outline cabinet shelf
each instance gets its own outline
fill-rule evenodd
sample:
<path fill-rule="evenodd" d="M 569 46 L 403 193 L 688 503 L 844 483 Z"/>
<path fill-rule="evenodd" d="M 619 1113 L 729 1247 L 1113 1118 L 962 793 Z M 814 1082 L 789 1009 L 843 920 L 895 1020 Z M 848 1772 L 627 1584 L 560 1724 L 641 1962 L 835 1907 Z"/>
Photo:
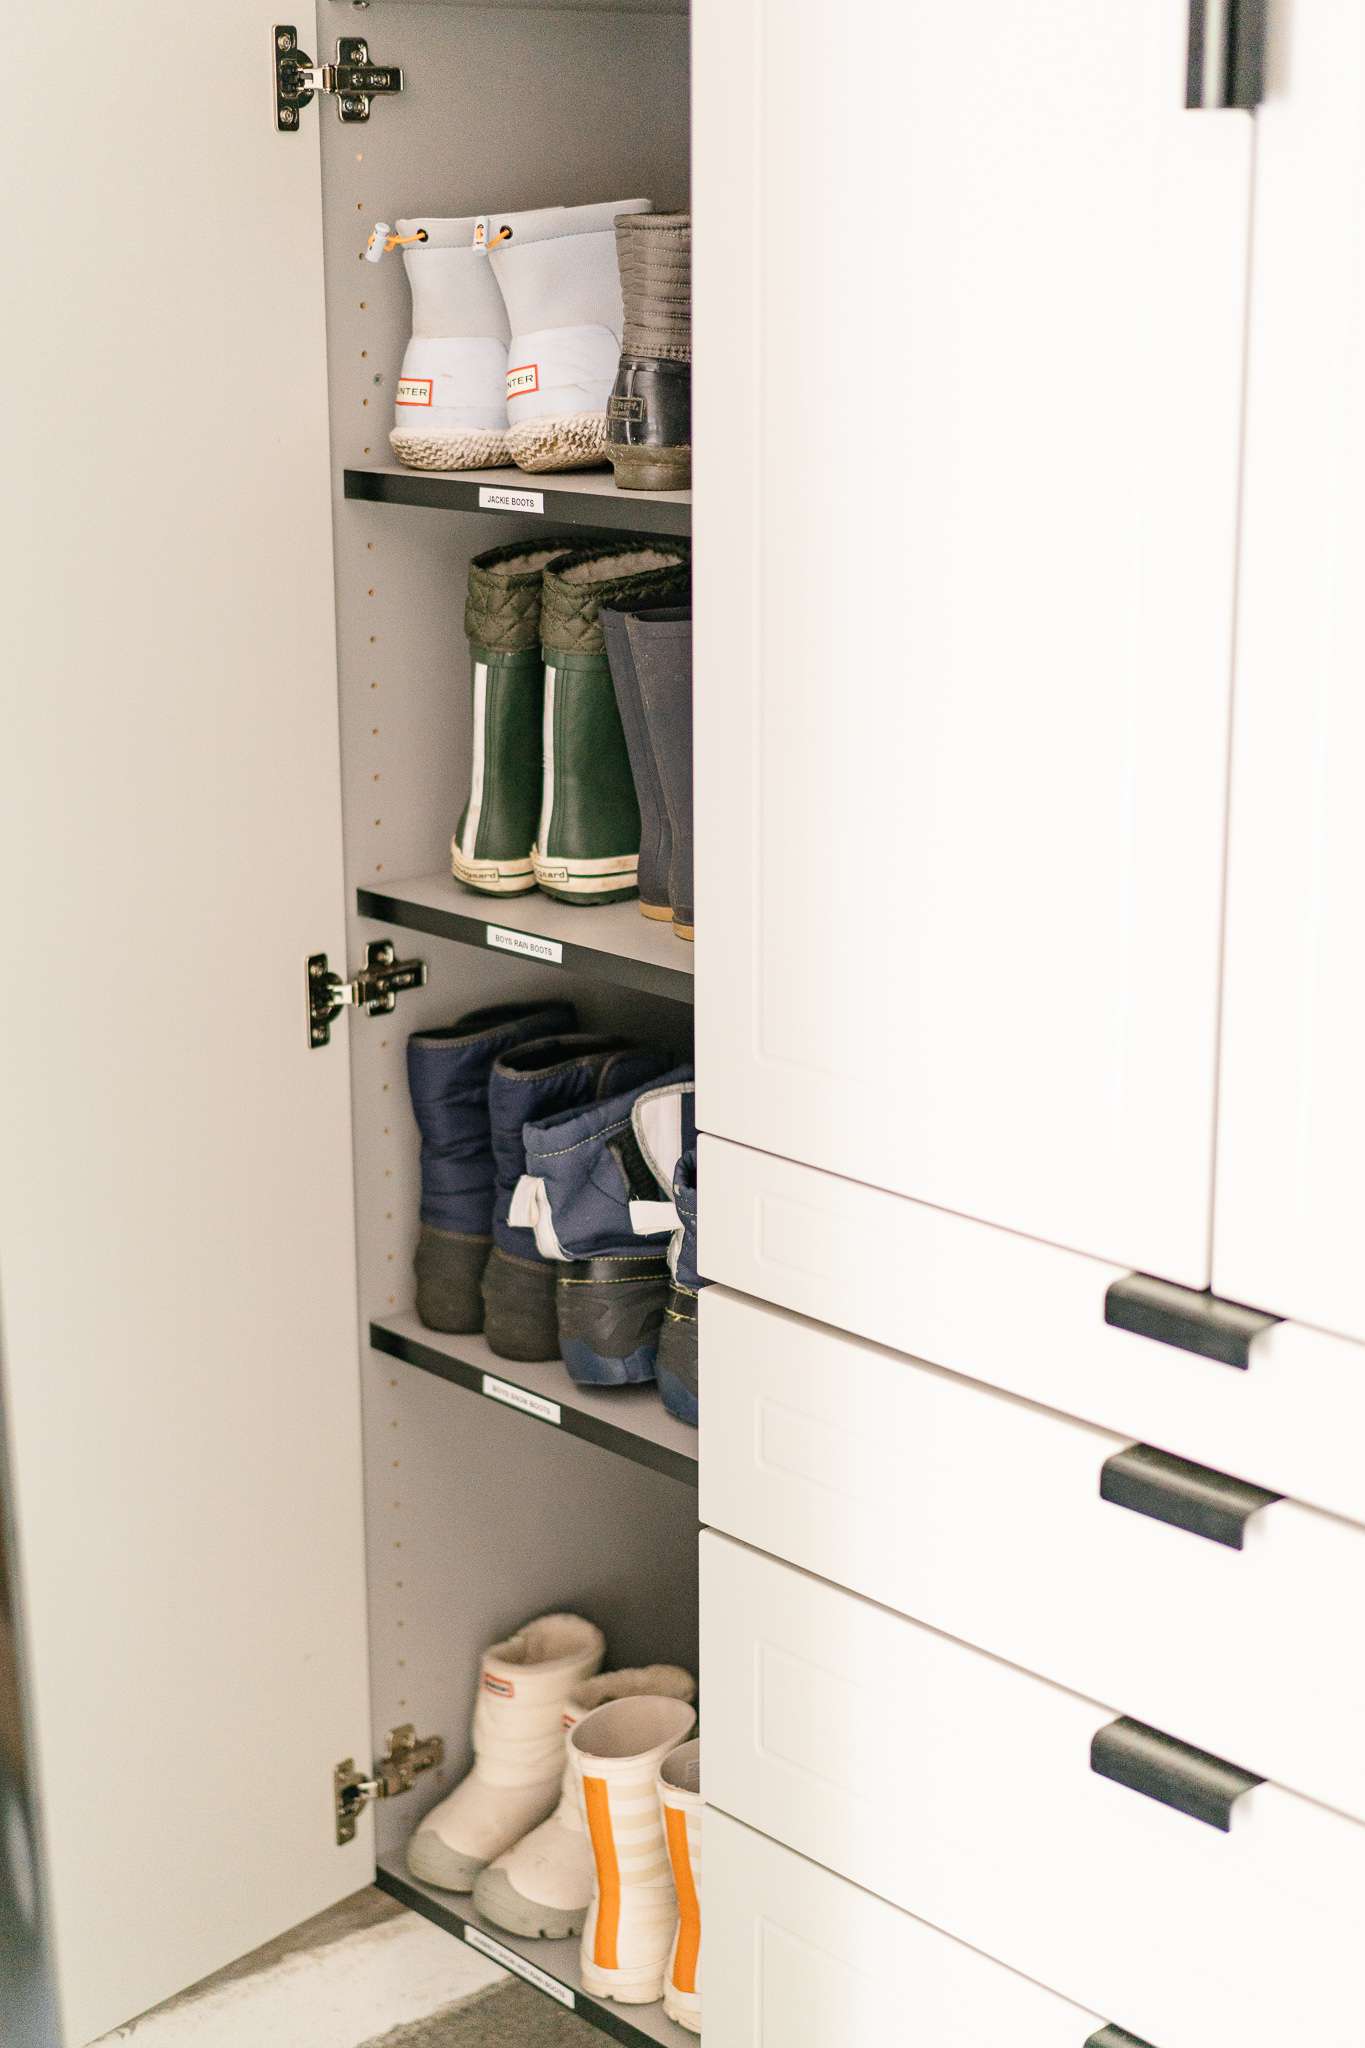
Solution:
<path fill-rule="evenodd" d="M 413 1313 L 372 1321 L 369 1333 L 372 1348 L 500 1403 L 515 1411 L 693 1486 L 697 1484 L 697 1432 L 668 1413 L 653 1385 L 596 1390 L 574 1384 L 561 1362 L 513 1363 L 495 1356 L 482 1336 L 449 1336 L 427 1329 Z"/>
<path fill-rule="evenodd" d="M 693 945 L 678 939 L 668 924 L 643 918 L 635 901 L 591 907 L 559 903 L 537 891 L 513 899 L 480 898 L 461 889 L 445 871 L 380 888 L 358 888 L 357 909 L 363 917 L 520 958 L 541 961 L 580 975 L 688 1003 L 693 1002 Z"/>
<path fill-rule="evenodd" d="M 522 517 L 542 515 L 553 522 L 616 531 L 686 535 L 691 529 L 691 491 L 648 493 L 618 490 L 609 470 L 530 475 L 516 468 L 439 472 L 420 471 L 393 464 L 344 469 L 344 496 L 349 499 L 453 511 L 478 511 Z M 540 500 L 538 504 L 488 503 L 488 492 Z"/>
<path fill-rule="evenodd" d="M 552 1999 L 557 1993 L 536 1980 L 544 1977 L 572 1995 L 572 2008 L 581 2019 L 614 2039 L 643 2048 L 695 2048 L 697 2037 L 667 2018 L 660 2003 L 633 2007 L 600 2001 L 582 1990 L 578 1939 L 534 1940 L 507 1934 L 475 1913 L 462 1895 L 450 1894 L 428 1886 L 410 1875 L 397 1852 L 378 1858 L 375 1885 L 436 1925 L 515 1970 L 517 1958 L 528 1966 L 526 1979 Z"/>

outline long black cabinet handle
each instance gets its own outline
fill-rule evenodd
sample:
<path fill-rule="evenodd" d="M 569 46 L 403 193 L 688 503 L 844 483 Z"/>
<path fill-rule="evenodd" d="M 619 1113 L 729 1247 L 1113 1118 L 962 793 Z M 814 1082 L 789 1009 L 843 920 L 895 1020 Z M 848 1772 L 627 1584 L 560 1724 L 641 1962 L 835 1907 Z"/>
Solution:
<path fill-rule="evenodd" d="M 1254 109 L 1265 97 L 1266 51 L 1268 0 L 1190 0 L 1186 103 L 1189 110 Z"/>
<path fill-rule="evenodd" d="M 1247 1522 L 1254 1513 L 1284 1498 L 1280 1495 L 1140 1443 L 1110 1457 L 1101 1468 L 1100 1492 L 1103 1500 L 1233 1549 L 1242 1550 Z"/>
<path fill-rule="evenodd" d="M 1230 1831 L 1234 1802 L 1265 1780 L 1232 1764 L 1125 1716 L 1099 1729 L 1091 1741 L 1090 1765 L 1095 1773 L 1223 1832 Z"/>
<path fill-rule="evenodd" d="M 1103 2028 L 1091 2036 L 1085 2044 L 1083 2048 L 1152 2048 L 1150 2044 L 1117 2026 L 1110 2025 Z"/>
<path fill-rule="evenodd" d="M 1283 1319 L 1213 1295 L 1140 1274 L 1132 1274 L 1110 1284 L 1105 1297 L 1105 1320 L 1107 1324 L 1245 1371 L 1251 1364 L 1251 1340 Z"/>

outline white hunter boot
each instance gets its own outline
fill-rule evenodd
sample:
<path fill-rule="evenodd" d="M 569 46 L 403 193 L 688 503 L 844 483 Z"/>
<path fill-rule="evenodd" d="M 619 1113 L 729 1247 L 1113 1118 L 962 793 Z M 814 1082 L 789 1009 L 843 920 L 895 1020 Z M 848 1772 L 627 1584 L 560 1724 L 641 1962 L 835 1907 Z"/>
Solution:
<path fill-rule="evenodd" d="M 407 1864 L 413 1876 L 456 1893 L 471 1891 L 481 1869 L 552 1812 L 560 1788 L 564 1710 L 575 1687 L 600 1668 L 605 1649 L 604 1636 L 593 1624 L 575 1615 L 553 1614 L 531 1621 L 509 1640 L 492 1646 L 484 1655 L 473 1725 L 474 1766 L 454 1792 L 427 1814 L 408 1845 Z"/>
<path fill-rule="evenodd" d="M 660 1764 L 691 1732 L 697 1719 L 693 1707 L 674 1698 L 628 1698 L 597 1708 L 571 1731 L 569 1743 L 594 1861 L 594 1891 L 581 1941 L 581 1969 L 584 1988 L 592 1996 L 640 2005 L 661 1999 L 678 1913 L 656 1784 Z"/>
<path fill-rule="evenodd" d="M 678 1922 L 668 1960 L 662 1997 L 666 2015 L 693 2033 L 701 2033 L 701 1930 L 702 1812 L 700 1742 L 693 1740 L 676 1749 L 659 1767 L 658 1792 L 678 1905 Z"/>
<path fill-rule="evenodd" d="M 528 472 L 594 467 L 607 462 L 606 413 L 620 358 L 624 319 L 614 223 L 618 215 L 651 212 L 648 199 L 629 200 L 492 217 L 488 259 L 503 295 L 511 333 L 505 368 L 511 459 Z"/>
<path fill-rule="evenodd" d="M 566 1739 L 565 1764 L 560 1801 L 554 1814 L 481 1872 L 474 1890 L 474 1906 L 481 1915 L 509 1932 L 522 1936 L 563 1939 L 581 1932 L 593 1892 L 593 1854 L 580 1812 L 573 1765 Z M 590 1677 L 574 1690 L 564 1713 L 564 1728 L 570 1732 L 589 1712 L 610 1701 L 644 1695 L 661 1696 L 691 1703 L 697 1687 L 692 1675 L 678 1667 L 654 1666 Z"/>
<path fill-rule="evenodd" d="M 395 393 L 395 423 L 389 438 L 396 457 L 407 465 L 429 470 L 489 467 L 509 463 L 505 376 L 509 332 L 503 299 L 490 269 L 487 251 L 488 217 L 400 220 L 395 234 L 379 222 L 370 240 L 367 259 L 377 262 L 389 248 L 401 246 L 412 299 L 412 327 Z"/>

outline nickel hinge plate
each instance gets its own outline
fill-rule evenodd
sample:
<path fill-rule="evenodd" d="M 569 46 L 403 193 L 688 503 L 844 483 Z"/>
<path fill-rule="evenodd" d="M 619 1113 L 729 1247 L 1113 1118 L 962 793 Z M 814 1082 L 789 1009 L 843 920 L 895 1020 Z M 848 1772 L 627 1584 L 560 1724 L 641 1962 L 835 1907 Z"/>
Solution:
<path fill-rule="evenodd" d="M 297 132 L 302 110 L 318 92 L 336 97 L 339 117 L 343 123 L 368 122 L 372 96 L 403 92 L 404 82 L 402 68 L 372 63 L 364 38 L 339 37 L 335 63 L 315 66 L 311 57 L 300 48 L 296 26 L 277 24 L 272 31 L 275 81 L 276 127 L 283 132 Z"/>
<path fill-rule="evenodd" d="M 370 1015 L 386 1014 L 395 1008 L 398 993 L 425 986 L 427 978 L 426 962 L 416 959 L 397 961 L 392 941 L 373 941 L 367 946 L 365 964 L 350 982 L 329 968 L 328 956 L 322 952 L 307 959 L 307 996 L 309 1043 L 314 1050 L 330 1043 L 330 1026 L 345 1006 L 364 1007 Z"/>
<path fill-rule="evenodd" d="M 442 1737 L 417 1738 L 413 1724 L 404 1724 L 390 1731 L 386 1753 L 376 1765 L 372 1778 L 358 1771 L 353 1758 L 344 1759 L 334 1770 L 336 1839 L 339 1846 L 354 1840 L 358 1818 L 372 1798 L 392 1798 L 411 1790 L 417 1776 L 443 1763 L 445 1752 Z"/>

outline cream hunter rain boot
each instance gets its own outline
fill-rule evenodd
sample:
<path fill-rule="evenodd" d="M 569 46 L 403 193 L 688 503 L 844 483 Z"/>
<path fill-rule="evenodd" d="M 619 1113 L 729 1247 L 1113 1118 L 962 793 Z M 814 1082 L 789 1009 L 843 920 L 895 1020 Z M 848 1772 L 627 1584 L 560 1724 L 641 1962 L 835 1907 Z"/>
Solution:
<path fill-rule="evenodd" d="M 511 460 L 532 473 L 600 466 L 607 461 L 607 407 L 620 359 L 624 319 L 615 234 L 616 217 L 651 211 L 648 199 L 630 200 L 493 217 L 489 227 L 489 262 L 504 299 L 511 337 L 505 363 Z"/>
<path fill-rule="evenodd" d="M 574 1689 L 599 1669 L 606 1649 L 602 1632 L 591 1623 L 571 1614 L 552 1614 L 528 1623 L 510 1639 L 492 1646 L 484 1655 L 473 1725 L 474 1766 L 456 1790 L 427 1814 L 408 1846 L 407 1865 L 414 1877 L 450 1891 L 470 1892 L 481 1869 L 552 1812 L 560 1788 L 564 1710 Z"/>
<path fill-rule="evenodd" d="M 567 1735 L 592 1709 L 614 1700 L 646 1694 L 690 1702 L 695 1699 L 696 1681 L 682 1668 L 662 1665 L 610 1673 L 587 1679 L 574 1691 L 563 1714 L 566 1733 L 565 1764 L 559 1805 L 551 1817 L 481 1872 L 474 1890 L 474 1907 L 485 1918 L 515 1935 L 560 1939 L 580 1933 L 593 1890 L 593 1855 L 581 1814 Z"/>
<path fill-rule="evenodd" d="M 700 1955 L 701 1929 L 702 1812 L 700 1742 L 693 1740 L 676 1749 L 659 1767 L 658 1792 L 678 1906 L 678 1922 L 669 1955 L 663 1995 L 665 2013 L 694 2034 L 702 2032 Z"/>
<path fill-rule="evenodd" d="M 509 463 L 505 370 L 509 332 L 503 299 L 488 264 L 486 217 L 400 219 L 394 236 L 379 222 L 371 238 L 367 258 L 377 262 L 390 246 L 401 246 L 412 299 L 412 330 L 395 390 L 395 423 L 389 437 L 395 456 L 407 465 L 429 470 L 489 467 Z"/>
<path fill-rule="evenodd" d="M 663 1759 L 690 1735 L 697 1719 L 692 1707 L 676 1699 L 641 1696 L 599 1706 L 572 1730 L 569 1739 L 583 1814 L 594 1857 L 594 1892 L 581 1939 L 582 1986 L 591 1996 L 639 2005 L 663 1996 L 665 1972 L 679 1915 L 655 1782 Z"/>

